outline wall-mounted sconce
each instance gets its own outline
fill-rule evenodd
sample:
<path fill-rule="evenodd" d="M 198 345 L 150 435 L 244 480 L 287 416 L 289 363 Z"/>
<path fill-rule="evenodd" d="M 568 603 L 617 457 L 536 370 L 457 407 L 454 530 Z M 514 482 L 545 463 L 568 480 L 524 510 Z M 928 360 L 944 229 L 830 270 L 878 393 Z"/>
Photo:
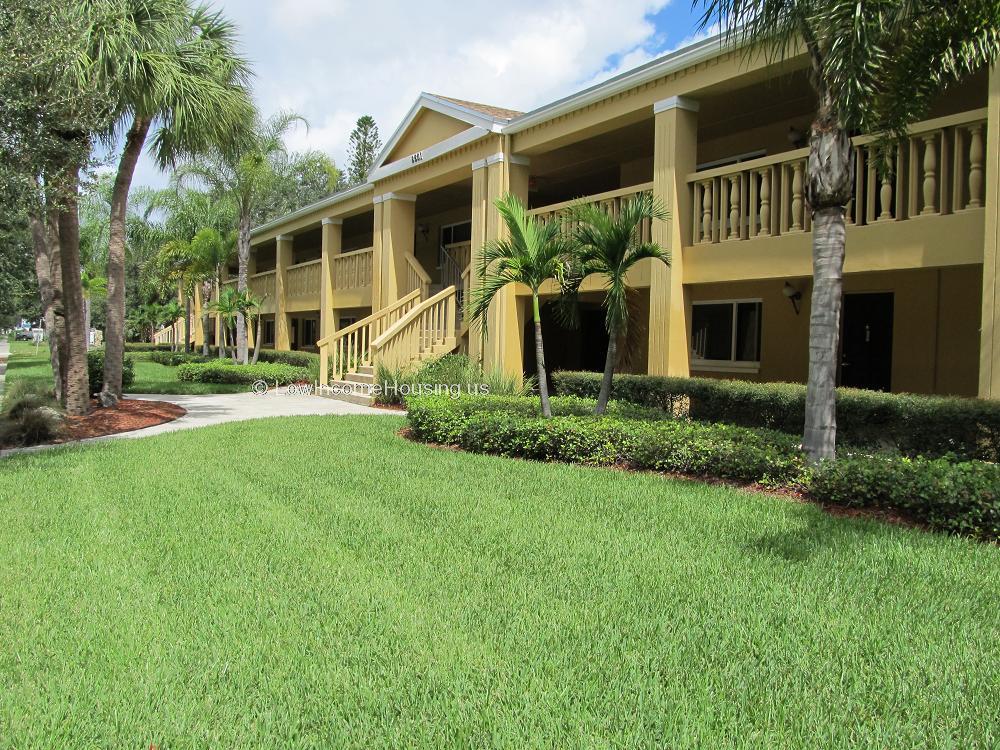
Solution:
<path fill-rule="evenodd" d="M 417 230 L 421 235 L 424 241 L 427 242 L 429 238 L 430 228 L 429 224 L 423 223 L 419 223 L 416 227 Z"/>
<path fill-rule="evenodd" d="M 800 311 L 800 304 L 802 297 L 802 292 L 793 287 L 790 283 L 785 282 L 782 290 L 783 294 L 791 303 L 796 315 L 798 315 Z"/>

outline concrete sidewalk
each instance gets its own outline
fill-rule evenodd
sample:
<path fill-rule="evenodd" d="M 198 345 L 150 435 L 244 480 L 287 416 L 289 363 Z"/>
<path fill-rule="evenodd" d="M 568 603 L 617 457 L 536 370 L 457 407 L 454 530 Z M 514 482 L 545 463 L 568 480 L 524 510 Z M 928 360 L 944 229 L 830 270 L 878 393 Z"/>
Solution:
<path fill-rule="evenodd" d="M 88 439 L 76 442 L 8 449 L 0 452 L 0 459 L 13 454 L 33 452 L 115 439 L 140 438 L 176 431 L 232 422 L 272 417 L 293 416 L 362 414 L 373 415 L 398 415 L 402 412 L 364 406 L 316 396 L 283 394 L 283 389 L 262 395 L 250 393 L 193 395 L 128 394 L 125 398 L 167 402 L 178 405 L 187 410 L 186 415 L 174 421 L 130 432 Z"/>

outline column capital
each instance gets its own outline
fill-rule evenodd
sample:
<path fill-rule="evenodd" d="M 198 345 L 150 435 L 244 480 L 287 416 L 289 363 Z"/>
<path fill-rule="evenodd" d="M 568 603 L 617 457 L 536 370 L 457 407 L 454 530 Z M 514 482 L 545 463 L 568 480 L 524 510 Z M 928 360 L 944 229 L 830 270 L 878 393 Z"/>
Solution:
<path fill-rule="evenodd" d="M 382 194 L 373 196 L 373 203 L 376 204 L 382 203 L 391 200 L 396 200 L 408 202 L 416 202 L 417 196 L 413 194 L 390 192 Z"/>
<path fill-rule="evenodd" d="M 506 161 L 511 164 L 515 165 L 526 166 L 530 165 L 530 159 L 526 156 L 515 154 L 504 154 L 502 151 L 488 156 L 483 159 L 472 162 L 472 168 L 474 171 L 485 166 L 489 166 Z"/>
<path fill-rule="evenodd" d="M 343 220 L 339 218 L 332 218 L 328 217 L 321 220 L 321 225 L 343 225 Z"/>
<path fill-rule="evenodd" d="M 656 114 L 674 109 L 681 109 L 697 113 L 700 108 L 700 103 L 696 100 L 687 97 L 679 96 L 672 96 L 654 103 L 653 108 L 654 114 Z"/>
<path fill-rule="evenodd" d="M 291 242 L 294 240 L 294 236 L 290 234 L 278 234 L 275 239 L 279 242 Z"/>

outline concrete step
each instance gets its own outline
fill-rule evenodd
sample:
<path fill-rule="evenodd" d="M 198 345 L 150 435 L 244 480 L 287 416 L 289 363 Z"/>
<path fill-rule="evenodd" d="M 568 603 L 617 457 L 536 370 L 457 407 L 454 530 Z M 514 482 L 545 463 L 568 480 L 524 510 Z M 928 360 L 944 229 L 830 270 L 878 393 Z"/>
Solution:
<path fill-rule="evenodd" d="M 367 406 L 372 404 L 371 384 L 344 380 L 346 381 L 331 381 L 328 387 L 317 389 L 316 396 Z"/>
<path fill-rule="evenodd" d="M 370 375 L 374 376 L 375 372 L 375 367 L 368 365 L 370 366 L 360 366 L 357 371 L 359 373 L 363 375 Z"/>
<path fill-rule="evenodd" d="M 368 372 L 357 372 L 353 373 L 349 373 L 345 374 L 344 379 L 347 381 L 362 384 L 370 384 L 374 383 L 375 374 Z"/>

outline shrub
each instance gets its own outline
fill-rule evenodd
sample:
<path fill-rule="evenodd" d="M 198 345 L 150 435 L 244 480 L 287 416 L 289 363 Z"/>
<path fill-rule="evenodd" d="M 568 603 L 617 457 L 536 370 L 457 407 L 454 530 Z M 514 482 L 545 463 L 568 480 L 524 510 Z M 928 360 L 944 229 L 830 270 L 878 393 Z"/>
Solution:
<path fill-rule="evenodd" d="M 46 406 L 29 406 L 26 400 L 22 400 L 17 408 L 11 410 L 0 421 L 0 445 L 28 446 L 50 441 L 58 437 L 62 422 L 62 416 L 56 409 Z"/>
<path fill-rule="evenodd" d="M 180 381 L 211 383 L 250 384 L 263 379 L 270 385 L 283 385 L 310 380 L 310 373 L 306 368 L 278 363 L 258 363 L 254 365 L 237 365 L 224 360 L 215 360 L 206 362 L 194 362 L 180 365 L 177 370 L 177 376 Z"/>
<path fill-rule="evenodd" d="M 976 399 L 895 394 L 851 389 L 837 389 L 838 442 L 844 445 L 866 448 L 893 448 L 907 455 L 944 456 L 991 461 L 1000 461 L 1000 403 Z M 795 435 L 801 434 L 804 422 L 806 389 L 804 385 L 784 383 L 757 383 L 733 380 L 626 375 L 615 375 L 612 391 L 613 398 L 684 414 L 696 420 L 772 429 Z M 555 391 L 560 394 L 594 398 L 599 391 L 601 375 L 597 373 L 557 372 L 553 376 Z"/>
<path fill-rule="evenodd" d="M 171 366 L 177 366 L 191 362 L 204 362 L 208 360 L 199 354 L 182 352 L 154 351 L 147 354 L 148 360 L 162 365 Z"/>
<path fill-rule="evenodd" d="M 32 407 L 43 406 L 58 407 L 51 385 L 41 383 L 28 378 L 18 378 L 8 383 L 3 394 L 3 412 L 9 414 L 19 408 L 19 404 L 23 403 Z"/>
<path fill-rule="evenodd" d="M 103 349 L 90 349 L 87 354 L 87 358 L 89 389 L 91 395 L 101 392 L 103 384 L 104 359 L 105 354 Z M 123 354 L 122 379 L 122 388 L 128 388 L 134 381 L 134 364 L 131 357 Z"/>
<path fill-rule="evenodd" d="M 811 494 L 818 500 L 848 507 L 872 507 L 899 512 L 934 529 L 992 540 L 1000 539 L 1000 465 L 975 461 L 957 463 L 944 459 L 911 459 L 903 457 L 873 456 L 847 456 L 834 461 L 824 462 L 813 472 L 809 486 Z"/>
<path fill-rule="evenodd" d="M 315 353 L 300 351 L 283 351 L 268 349 L 260 349 L 258 357 L 258 363 L 262 362 L 269 363 L 280 363 L 292 365 L 298 367 L 310 368 L 316 367 L 318 371 L 319 355 Z M 250 355 L 252 358 L 252 349 Z"/>
<path fill-rule="evenodd" d="M 612 403 L 605 418 L 592 417 L 593 401 L 553 398 L 553 419 L 542 419 L 534 399 L 431 396 L 412 398 L 407 401 L 409 423 L 416 439 L 456 445 L 472 452 L 594 465 L 622 464 L 637 468 L 710 476 L 741 481 L 797 485 L 805 471 L 804 459 L 793 437 L 770 431 L 757 431 L 726 425 L 709 425 L 665 418 L 665 412 Z"/>
<path fill-rule="evenodd" d="M 495 396 L 521 396 L 531 394 L 535 384 L 535 378 L 522 379 L 498 369 L 486 370 L 463 354 L 448 354 L 423 363 L 416 368 L 391 369 L 379 365 L 376 380 L 383 388 L 376 392 L 373 399 L 375 403 L 386 405 L 401 405 L 405 399 L 407 389 L 411 390 L 418 385 L 462 386 L 463 392 Z M 486 394 L 480 388 L 485 387 Z"/>

